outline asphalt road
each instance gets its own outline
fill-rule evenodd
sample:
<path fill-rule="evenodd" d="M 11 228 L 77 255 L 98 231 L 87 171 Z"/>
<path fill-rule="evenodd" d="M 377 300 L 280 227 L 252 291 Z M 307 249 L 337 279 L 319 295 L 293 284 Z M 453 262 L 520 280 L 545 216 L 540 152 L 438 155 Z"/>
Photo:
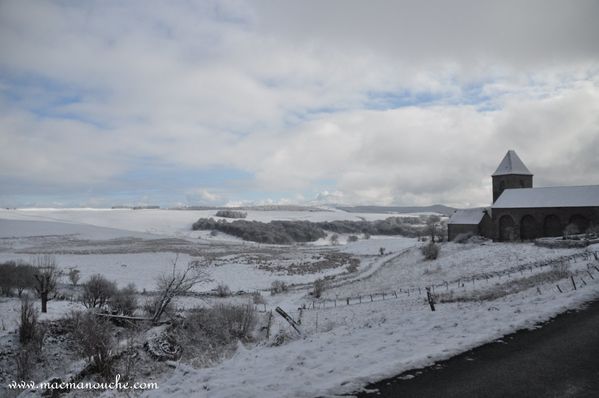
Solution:
<path fill-rule="evenodd" d="M 407 397 L 446 398 L 457 397 L 461 398 L 474 397 L 492 398 L 497 397 L 599 397 L 599 301 L 594 301 L 583 310 L 563 314 L 544 324 L 541 328 L 531 331 L 521 331 L 505 337 L 501 341 L 488 344 L 419 371 L 410 371 L 396 377 L 367 386 L 366 389 L 378 389 L 378 392 L 358 393 L 357 397 L 389 397 L 398 398 Z M 418 372 L 422 372 L 413 378 L 405 380 Z"/>

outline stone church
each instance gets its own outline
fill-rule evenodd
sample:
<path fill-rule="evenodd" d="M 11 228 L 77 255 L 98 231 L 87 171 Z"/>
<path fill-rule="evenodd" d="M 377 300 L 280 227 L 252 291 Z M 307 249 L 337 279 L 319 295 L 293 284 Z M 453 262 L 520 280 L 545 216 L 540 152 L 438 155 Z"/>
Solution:
<path fill-rule="evenodd" d="M 599 185 L 579 186 L 545 187 L 537 188 L 533 187 L 533 175 L 514 151 L 509 150 L 492 176 L 493 196 L 493 203 L 490 207 L 458 210 L 452 215 L 448 223 L 448 237 L 451 241 L 458 235 L 464 233 L 473 233 L 501 241 L 531 240 L 540 237 L 561 236 L 568 225 L 571 231 L 585 232 L 590 227 L 599 226 Z"/>

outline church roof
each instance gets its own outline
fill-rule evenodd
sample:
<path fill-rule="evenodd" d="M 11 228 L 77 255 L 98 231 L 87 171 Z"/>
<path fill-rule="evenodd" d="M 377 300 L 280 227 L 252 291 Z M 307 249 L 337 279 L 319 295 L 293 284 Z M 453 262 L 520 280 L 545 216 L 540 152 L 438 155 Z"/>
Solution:
<path fill-rule="evenodd" d="M 533 175 L 527 168 L 522 161 L 518 156 L 514 150 L 509 150 L 505 156 L 492 176 L 507 175 L 513 174 L 518 175 Z"/>
<path fill-rule="evenodd" d="M 464 209 L 456 210 L 449 220 L 448 219 L 448 224 L 458 224 L 477 225 L 481 222 L 484 215 L 485 208 L 472 208 L 470 209 Z"/>
<path fill-rule="evenodd" d="M 555 207 L 599 207 L 599 185 L 591 185 L 589 186 L 572 186 L 554 187 L 532 188 L 505 189 L 491 208 L 532 208 Z"/>

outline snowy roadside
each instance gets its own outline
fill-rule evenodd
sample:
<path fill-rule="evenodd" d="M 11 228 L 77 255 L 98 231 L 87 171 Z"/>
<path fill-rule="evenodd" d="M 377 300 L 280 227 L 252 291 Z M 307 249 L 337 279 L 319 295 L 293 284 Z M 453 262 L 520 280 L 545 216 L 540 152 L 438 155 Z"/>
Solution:
<path fill-rule="evenodd" d="M 234 357 L 213 368 L 196 369 L 179 363 L 174 373 L 161 382 L 159 390 L 146 393 L 148 397 L 168 396 L 179 397 L 311 397 L 323 395 L 347 393 L 358 390 L 368 383 L 395 375 L 407 370 L 426 366 L 523 328 L 530 328 L 567 310 L 578 308 L 586 302 L 599 297 L 599 278 L 595 278 L 584 287 L 559 294 L 549 286 L 541 286 L 541 294 L 534 288 L 492 301 L 440 304 L 435 313 L 429 310 L 424 302 L 419 306 L 401 308 L 392 300 L 318 311 L 322 331 L 277 347 L 262 345 L 249 350 L 240 346 Z"/>

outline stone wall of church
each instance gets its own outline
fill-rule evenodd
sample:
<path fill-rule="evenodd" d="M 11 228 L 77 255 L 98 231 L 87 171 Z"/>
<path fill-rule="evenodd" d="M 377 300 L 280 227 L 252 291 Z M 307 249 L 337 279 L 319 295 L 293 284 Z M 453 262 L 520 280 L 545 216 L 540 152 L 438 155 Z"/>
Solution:
<path fill-rule="evenodd" d="M 493 203 L 498 199 L 502 192 L 506 189 L 529 188 L 533 188 L 533 176 L 529 175 L 518 175 L 512 174 L 508 175 L 492 176 L 493 194 Z"/>
<path fill-rule="evenodd" d="M 496 239 L 501 241 L 520 240 L 531 240 L 539 237 L 554 236 L 561 236 L 566 226 L 570 224 L 574 224 L 579 232 L 585 232 L 590 226 L 599 226 L 599 207 L 561 207 L 557 208 L 525 208 L 507 209 L 493 208 L 492 215 Z"/>

